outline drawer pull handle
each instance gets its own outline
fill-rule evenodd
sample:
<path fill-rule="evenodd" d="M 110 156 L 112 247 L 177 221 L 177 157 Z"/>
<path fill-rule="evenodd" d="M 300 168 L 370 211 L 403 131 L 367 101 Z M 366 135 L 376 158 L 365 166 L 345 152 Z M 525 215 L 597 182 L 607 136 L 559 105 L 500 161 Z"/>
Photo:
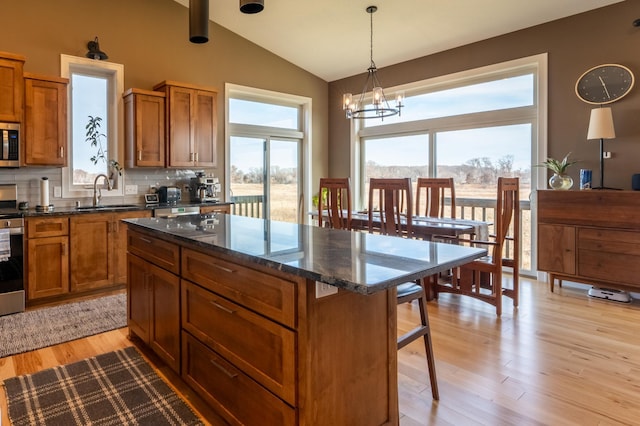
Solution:
<path fill-rule="evenodd" d="M 230 371 L 212 359 L 210 359 L 210 362 L 217 368 L 230 378 L 232 379 L 236 378 L 238 374 Z"/>
<path fill-rule="evenodd" d="M 139 237 L 140 240 L 146 243 L 151 244 L 151 240 L 141 237 Z"/>
<path fill-rule="evenodd" d="M 230 273 L 234 273 L 235 271 L 229 268 L 224 267 L 216 264 L 212 264 L 212 266 L 225 272 Z"/>
<path fill-rule="evenodd" d="M 226 312 L 230 314 L 234 314 L 235 312 L 235 311 L 228 308 L 217 303 L 216 301 L 212 300 L 211 299 L 210 303 L 217 308 Z"/>

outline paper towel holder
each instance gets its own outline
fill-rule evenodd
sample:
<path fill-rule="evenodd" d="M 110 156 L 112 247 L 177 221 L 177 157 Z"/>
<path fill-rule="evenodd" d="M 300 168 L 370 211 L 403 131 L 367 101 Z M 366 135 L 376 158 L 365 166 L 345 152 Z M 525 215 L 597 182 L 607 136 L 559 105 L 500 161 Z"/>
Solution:
<path fill-rule="evenodd" d="M 40 181 L 40 204 L 36 206 L 36 212 L 44 212 L 53 211 L 54 205 L 49 202 L 49 182 L 48 177 L 42 177 Z"/>

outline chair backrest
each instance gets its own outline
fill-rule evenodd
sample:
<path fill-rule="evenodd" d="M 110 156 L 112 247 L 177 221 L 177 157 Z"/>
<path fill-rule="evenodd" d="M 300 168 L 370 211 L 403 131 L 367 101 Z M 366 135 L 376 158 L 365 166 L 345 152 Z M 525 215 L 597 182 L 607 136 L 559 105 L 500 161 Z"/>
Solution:
<path fill-rule="evenodd" d="M 351 203 L 350 182 L 350 178 L 321 178 L 318 195 L 318 209 L 319 225 L 339 229 L 351 229 L 352 214 Z"/>
<path fill-rule="evenodd" d="M 496 235 L 495 240 L 497 244 L 494 248 L 494 259 L 501 258 L 505 240 L 508 234 L 511 223 L 513 220 L 514 242 L 514 250 L 519 250 L 518 246 L 520 229 L 519 192 L 519 178 L 510 178 L 498 177 L 497 201 L 495 213 L 495 222 L 494 230 Z"/>
<path fill-rule="evenodd" d="M 394 178 L 388 179 L 370 178 L 369 194 L 368 223 L 369 232 L 376 232 L 387 235 L 408 236 L 413 236 L 412 223 L 413 216 L 412 209 L 412 195 L 411 182 L 410 178 Z M 406 210 L 403 208 L 406 204 Z"/>
<path fill-rule="evenodd" d="M 445 196 L 448 194 L 450 198 L 451 210 L 449 217 L 456 218 L 455 191 L 453 178 L 417 178 L 416 203 L 416 207 L 415 211 L 416 215 L 420 215 L 440 218 L 445 217 Z M 422 203 L 422 196 L 423 192 L 425 196 L 424 205 Z"/>

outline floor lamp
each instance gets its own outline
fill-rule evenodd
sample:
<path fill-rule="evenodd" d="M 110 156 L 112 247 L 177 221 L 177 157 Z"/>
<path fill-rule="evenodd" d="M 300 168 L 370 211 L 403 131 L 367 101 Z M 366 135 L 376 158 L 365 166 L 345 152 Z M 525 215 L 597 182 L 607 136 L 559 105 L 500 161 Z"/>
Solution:
<path fill-rule="evenodd" d="M 611 139 L 615 138 L 615 131 L 613 121 L 611 107 L 600 108 L 592 109 L 591 112 L 587 138 L 587 140 L 598 139 L 600 140 L 600 185 L 591 189 L 615 189 L 604 187 L 604 139 Z"/>

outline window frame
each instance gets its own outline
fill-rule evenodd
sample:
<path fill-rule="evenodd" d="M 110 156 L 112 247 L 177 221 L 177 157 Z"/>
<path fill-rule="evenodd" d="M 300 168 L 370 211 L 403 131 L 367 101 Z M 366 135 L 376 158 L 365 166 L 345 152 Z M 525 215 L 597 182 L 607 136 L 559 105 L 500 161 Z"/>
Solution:
<path fill-rule="evenodd" d="M 228 201 L 231 197 L 230 190 L 231 185 L 230 166 L 230 156 L 231 140 L 233 136 L 263 138 L 267 140 L 274 139 L 281 139 L 300 140 L 299 194 L 304 200 L 298 213 L 298 223 L 307 223 L 312 191 L 311 183 L 312 121 L 312 99 L 307 97 L 245 86 L 229 83 L 225 83 L 225 182 L 227 182 L 225 196 Z M 239 99 L 284 106 L 297 106 L 300 111 L 299 130 L 247 124 L 229 123 L 229 98 Z"/>
<path fill-rule="evenodd" d="M 107 141 L 107 149 L 110 159 L 116 159 L 119 163 L 123 164 L 120 154 L 124 152 L 124 130 L 122 125 L 123 121 L 123 104 L 122 95 L 124 91 L 124 65 L 92 59 L 61 54 L 61 76 L 71 80 L 72 73 L 79 73 L 91 76 L 103 77 L 108 79 L 107 91 L 108 103 L 108 133 L 111 137 Z M 72 86 L 68 93 L 68 110 L 67 119 L 68 137 L 66 151 L 69 157 L 67 167 L 62 168 L 62 198 L 84 198 L 93 196 L 93 185 L 73 185 L 72 175 L 73 171 L 73 119 Z M 124 196 L 124 170 L 121 176 L 114 172 L 113 190 L 101 192 L 103 197 L 109 197 Z"/>

